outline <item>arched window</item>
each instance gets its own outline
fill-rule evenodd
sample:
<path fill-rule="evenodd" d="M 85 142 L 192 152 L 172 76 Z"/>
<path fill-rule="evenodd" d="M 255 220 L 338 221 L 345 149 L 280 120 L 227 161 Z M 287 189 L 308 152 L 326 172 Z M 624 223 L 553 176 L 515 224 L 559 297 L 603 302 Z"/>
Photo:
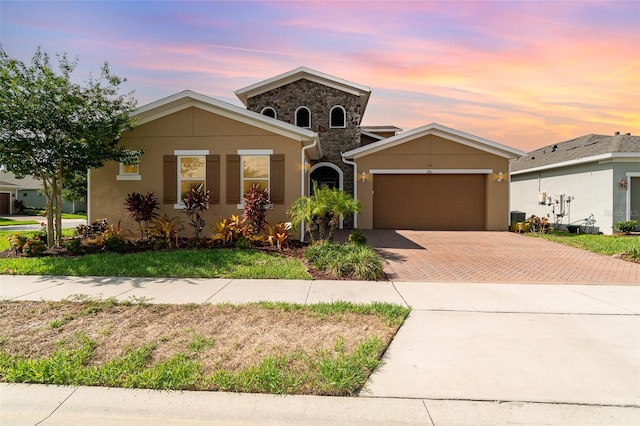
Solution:
<path fill-rule="evenodd" d="M 266 107 L 262 109 L 261 114 L 272 118 L 277 118 L 277 115 L 275 109 L 271 107 Z"/>
<path fill-rule="evenodd" d="M 346 112 L 342 106 L 334 106 L 330 111 L 330 128 L 346 128 L 346 119 L 345 121 Z"/>
<path fill-rule="evenodd" d="M 311 116 L 310 111 L 307 107 L 301 106 L 295 112 L 295 125 L 300 127 L 307 128 L 311 128 Z"/>

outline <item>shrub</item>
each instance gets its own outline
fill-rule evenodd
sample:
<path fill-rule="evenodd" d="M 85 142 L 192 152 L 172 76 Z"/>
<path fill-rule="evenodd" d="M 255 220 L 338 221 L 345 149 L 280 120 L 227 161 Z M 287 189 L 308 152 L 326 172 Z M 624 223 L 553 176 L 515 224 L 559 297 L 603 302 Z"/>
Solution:
<path fill-rule="evenodd" d="M 619 222 L 614 224 L 614 227 L 620 231 L 626 234 L 629 234 L 637 229 L 638 221 L 636 220 L 628 220 L 630 221 L 625 221 Z"/>
<path fill-rule="evenodd" d="M 265 232 L 263 240 L 268 243 L 272 246 L 276 246 L 279 252 L 283 249 L 288 249 L 289 245 L 288 241 L 290 237 L 289 230 L 292 226 L 288 223 L 284 223 L 280 222 L 274 226 L 267 224 L 265 226 Z"/>
<path fill-rule="evenodd" d="M 76 234 L 85 239 L 92 239 L 96 238 L 104 233 L 108 229 L 109 225 L 107 219 L 98 219 L 88 225 L 82 224 L 76 227 Z"/>
<path fill-rule="evenodd" d="M 35 257 L 42 256 L 47 247 L 46 243 L 39 238 L 35 236 L 34 238 L 27 240 L 24 245 L 22 250 L 25 256 L 30 257 Z"/>
<path fill-rule="evenodd" d="M 235 246 L 240 249 L 250 249 L 251 247 L 251 241 L 249 238 L 242 236 L 244 237 L 240 237 L 235 243 Z"/>
<path fill-rule="evenodd" d="M 210 191 L 204 191 L 203 183 L 194 187 L 187 193 L 187 194 L 183 201 L 185 205 L 183 212 L 186 213 L 190 221 L 190 225 L 194 228 L 194 238 L 199 239 L 202 231 L 206 223 L 203 216 L 204 211 L 208 209 L 211 203 Z"/>
<path fill-rule="evenodd" d="M 250 232 L 254 234 L 260 233 L 263 229 L 266 223 L 266 207 L 270 204 L 269 197 L 269 190 L 267 189 L 261 190 L 259 183 L 253 183 L 248 191 L 244 196 L 244 205 L 243 218 L 249 222 L 251 228 Z"/>
<path fill-rule="evenodd" d="M 177 235 L 180 230 L 183 229 L 181 218 L 175 217 L 169 218 L 166 212 L 163 216 L 155 219 L 149 228 L 152 236 L 157 239 L 160 244 L 165 247 L 171 247 L 171 242 L 174 238 L 176 241 L 176 247 L 177 245 Z"/>
<path fill-rule="evenodd" d="M 327 242 L 311 245 L 305 252 L 305 257 L 311 265 L 320 270 L 328 272 L 333 275 L 340 278 L 354 277 L 359 279 L 376 280 L 384 278 L 384 273 L 381 258 L 373 249 L 365 245 L 349 244 L 341 245 Z"/>
<path fill-rule="evenodd" d="M 14 208 L 17 213 L 22 214 L 23 214 L 26 208 L 26 207 L 23 200 L 16 200 L 18 199 L 14 200 Z"/>
<path fill-rule="evenodd" d="M 63 241 L 62 245 L 64 249 L 66 249 L 69 254 L 74 255 L 78 255 L 82 254 L 83 250 L 82 246 L 82 242 L 80 238 L 71 238 Z"/>
<path fill-rule="evenodd" d="M 529 228 L 530 232 L 548 233 L 550 225 L 549 219 L 545 217 L 540 217 L 533 215 L 525 221 L 529 224 Z"/>
<path fill-rule="evenodd" d="M 9 241 L 12 249 L 14 249 L 15 253 L 19 253 L 22 252 L 24 246 L 28 239 L 25 235 L 17 233 L 7 236 L 7 238 Z"/>
<path fill-rule="evenodd" d="M 235 215 L 233 215 L 229 218 L 220 217 L 218 221 L 210 224 L 209 226 L 212 232 L 212 238 L 214 242 L 220 241 L 223 244 L 233 244 L 241 238 L 249 235 L 249 227 L 243 217 Z"/>
<path fill-rule="evenodd" d="M 144 222 L 148 225 L 152 220 L 158 217 L 157 211 L 159 208 L 159 203 L 157 198 L 153 192 L 148 192 L 144 195 L 136 192 L 127 195 L 125 202 L 126 205 L 131 217 L 138 223 L 140 230 L 141 238 L 144 238 L 144 231 L 141 223 Z"/>
<path fill-rule="evenodd" d="M 362 245 L 366 245 L 367 241 L 367 236 L 359 229 L 356 228 L 352 230 L 348 236 L 347 241 L 351 243 Z"/>

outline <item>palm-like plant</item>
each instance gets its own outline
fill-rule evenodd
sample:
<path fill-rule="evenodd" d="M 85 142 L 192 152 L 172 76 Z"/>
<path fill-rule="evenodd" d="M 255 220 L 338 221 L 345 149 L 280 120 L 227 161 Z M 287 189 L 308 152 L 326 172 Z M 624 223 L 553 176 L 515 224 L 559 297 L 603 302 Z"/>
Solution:
<path fill-rule="evenodd" d="M 290 208 L 288 214 L 295 228 L 303 221 L 305 222 L 305 231 L 309 233 L 312 242 L 315 242 L 314 234 L 317 228 L 319 240 L 325 240 L 332 241 L 340 222 L 340 218 L 347 215 L 359 212 L 362 204 L 343 191 L 325 186 L 319 186 L 314 181 L 314 195 L 311 197 L 301 197 L 296 200 Z"/>

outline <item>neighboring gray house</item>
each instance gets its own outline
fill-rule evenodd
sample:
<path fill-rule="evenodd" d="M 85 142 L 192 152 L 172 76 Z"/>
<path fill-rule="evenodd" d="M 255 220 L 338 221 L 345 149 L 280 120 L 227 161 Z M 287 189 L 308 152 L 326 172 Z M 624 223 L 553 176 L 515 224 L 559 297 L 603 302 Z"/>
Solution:
<path fill-rule="evenodd" d="M 41 193 L 42 185 L 41 181 L 31 176 L 27 176 L 22 179 L 18 179 L 11 173 L 4 171 L 0 171 L 0 215 L 16 214 L 15 207 L 15 200 L 22 201 L 27 208 L 44 209 L 46 205 L 45 197 Z M 63 201 L 62 212 L 69 213 L 74 213 L 80 211 L 86 211 L 86 207 L 84 203 L 76 201 L 75 202 Z"/>
<path fill-rule="evenodd" d="M 587 218 L 592 215 L 596 221 L 594 230 L 611 235 L 615 223 L 628 220 L 640 220 L 640 136 L 616 133 L 612 136 L 590 134 L 567 141 L 549 145 L 531 152 L 510 164 L 511 189 L 510 210 L 524 212 L 527 218 L 534 214 L 541 217 L 549 217 L 550 221 L 566 226 L 571 224 L 584 225 Z"/>

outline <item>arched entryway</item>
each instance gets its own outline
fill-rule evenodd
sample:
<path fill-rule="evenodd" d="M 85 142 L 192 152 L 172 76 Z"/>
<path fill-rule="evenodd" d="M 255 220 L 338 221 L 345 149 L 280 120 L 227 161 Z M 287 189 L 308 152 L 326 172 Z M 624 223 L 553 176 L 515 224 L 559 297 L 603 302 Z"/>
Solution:
<path fill-rule="evenodd" d="M 317 182 L 318 186 L 326 185 L 330 188 L 335 188 L 343 190 L 343 171 L 333 163 L 325 162 L 314 164 L 310 169 L 308 186 L 309 190 L 309 195 L 313 195 L 313 182 Z"/>

